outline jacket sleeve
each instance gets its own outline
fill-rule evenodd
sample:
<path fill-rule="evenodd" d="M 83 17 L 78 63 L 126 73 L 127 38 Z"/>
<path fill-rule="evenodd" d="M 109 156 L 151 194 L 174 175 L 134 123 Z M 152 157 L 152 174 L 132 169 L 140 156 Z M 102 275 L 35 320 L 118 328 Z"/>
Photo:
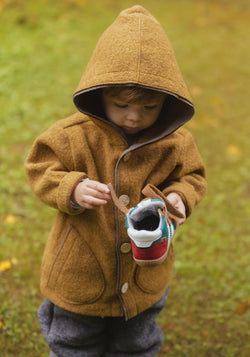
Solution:
<path fill-rule="evenodd" d="M 28 180 L 31 187 L 34 192 L 38 197 L 42 201 L 46 204 L 68 214 L 77 214 L 82 213 L 84 209 L 75 210 L 70 203 L 72 193 L 78 182 L 83 178 L 87 177 L 87 173 L 74 171 L 74 166 L 70 144 L 69 140 L 63 129 L 60 125 L 54 125 L 37 138 L 32 147 L 30 152 L 27 157 L 25 163 L 25 168 Z"/>
<path fill-rule="evenodd" d="M 168 178 L 168 182 L 164 189 L 162 190 L 166 197 L 171 192 L 177 192 L 181 197 L 185 205 L 186 209 L 186 216 L 188 217 L 192 212 L 195 205 L 201 201 L 205 194 L 207 186 L 206 182 L 206 178 L 205 167 L 196 145 L 192 136 L 190 132 L 183 130 L 183 139 L 181 143 L 181 150 L 179 150 L 179 156 L 177 160 L 177 164 L 174 170 Z"/>

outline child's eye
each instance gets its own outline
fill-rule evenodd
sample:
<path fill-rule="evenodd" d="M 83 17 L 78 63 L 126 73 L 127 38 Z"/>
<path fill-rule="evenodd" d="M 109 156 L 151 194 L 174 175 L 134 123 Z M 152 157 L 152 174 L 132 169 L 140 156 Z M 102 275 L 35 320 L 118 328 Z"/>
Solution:
<path fill-rule="evenodd" d="M 151 110 L 156 109 L 157 105 L 148 105 L 143 107 L 147 110 Z"/>
<path fill-rule="evenodd" d="M 114 105 L 119 108 L 125 108 L 129 106 L 127 104 L 123 104 L 117 103 L 115 101 Z"/>

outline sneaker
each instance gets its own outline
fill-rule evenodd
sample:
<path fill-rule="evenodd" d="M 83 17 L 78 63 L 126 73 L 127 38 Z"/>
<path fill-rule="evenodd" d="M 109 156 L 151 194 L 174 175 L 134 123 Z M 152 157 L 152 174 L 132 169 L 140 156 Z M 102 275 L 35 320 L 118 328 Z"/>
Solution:
<path fill-rule="evenodd" d="M 167 222 L 164 216 L 165 206 L 164 202 L 159 199 L 147 199 L 142 201 L 134 208 L 132 208 L 127 212 L 125 221 L 128 234 L 131 240 L 133 256 L 137 264 L 142 266 L 149 265 L 156 265 L 162 263 L 165 259 L 168 253 L 171 242 L 175 232 L 175 225 L 172 221 Z"/>
<path fill-rule="evenodd" d="M 142 201 L 134 208 L 128 209 L 120 203 L 111 184 L 108 184 L 111 194 L 114 203 L 119 210 L 124 213 L 126 217 L 125 220 L 127 231 L 131 241 L 133 257 L 137 264 L 142 266 L 159 264 L 163 262 L 167 256 L 171 243 L 178 225 L 178 218 L 184 218 L 183 214 L 178 211 L 166 198 L 162 192 L 156 187 L 149 184 L 143 189 L 142 193 L 149 198 Z"/>

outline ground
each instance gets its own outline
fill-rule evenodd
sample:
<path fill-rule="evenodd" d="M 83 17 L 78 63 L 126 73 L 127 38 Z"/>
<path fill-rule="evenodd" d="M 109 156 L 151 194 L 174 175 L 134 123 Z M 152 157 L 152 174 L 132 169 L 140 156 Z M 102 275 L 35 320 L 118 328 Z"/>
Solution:
<path fill-rule="evenodd" d="M 196 115 L 187 127 L 193 134 L 207 167 L 208 194 L 175 237 L 175 270 L 167 305 L 158 320 L 165 334 L 165 342 L 159 356 L 182 357 L 248 357 L 250 353 L 249 330 L 250 312 L 248 306 L 250 291 L 249 278 L 250 274 L 249 253 L 250 234 L 249 223 L 250 207 L 249 111 L 249 60 L 250 50 L 248 46 L 250 5 L 246 0 L 189 1 L 177 0 L 136 1 L 146 7 L 161 22 L 173 45 L 180 66 L 195 103 Z M 39 291 L 39 279 L 41 258 L 46 238 L 55 215 L 55 211 L 38 202 L 28 186 L 23 167 L 23 162 L 35 137 L 56 120 L 67 116 L 75 111 L 72 101 L 72 95 L 98 38 L 122 9 L 135 5 L 132 1 L 105 0 L 101 1 L 75 0 L 50 1 L 46 0 L 0 0 L 0 135 L 1 139 L 0 156 L 0 324 L 0 348 L 2 357 L 44 357 L 48 355 L 48 349 L 42 337 L 36 317 L 36 311 L 43 298 Z"/>

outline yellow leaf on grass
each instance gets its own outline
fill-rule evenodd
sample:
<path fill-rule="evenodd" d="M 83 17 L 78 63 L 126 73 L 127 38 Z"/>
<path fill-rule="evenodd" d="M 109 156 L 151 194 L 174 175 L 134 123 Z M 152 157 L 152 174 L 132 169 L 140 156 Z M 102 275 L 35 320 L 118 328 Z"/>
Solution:
<path fill-rule="evenodd" d="M 9 261 L 3 261 L 1 262 L 0 263 L 0 272 L 2 272 L 11 268 L 11 262 Z"/>
<path fill-rule="evenodd" d="M 239 156 L 241 155 L 241 151 L 239 147 L 234 145 L 229 145 L 227 148 L 227 153 L 231 156 Z"/>
<path fill-rule="evenodd" d="M 15 144 L 10 148 L 11 152 L 20 153 L 22 153 L 25 149 L 25 145 L 21 144 Z"/>
<path fill-rule="evenodd" d="M 12 224 L 16 223 L 16 219 L 17 220 L 15 216 L 11 214 L 9 215 L 7 215 L 4 221 L 5 224 Z"/>
<path fill-rule="evenodd" d="M 0 322 L 0 328 L 4 327 L 3 326 L 3 322 L 1 320 Z"/>
<path fill-rule="evenodd" d="M 11 262 L 13 265 L 17 265 L 18 264 L 18 260 L 14 257 L 12 259 L 11 257 Z"/>

